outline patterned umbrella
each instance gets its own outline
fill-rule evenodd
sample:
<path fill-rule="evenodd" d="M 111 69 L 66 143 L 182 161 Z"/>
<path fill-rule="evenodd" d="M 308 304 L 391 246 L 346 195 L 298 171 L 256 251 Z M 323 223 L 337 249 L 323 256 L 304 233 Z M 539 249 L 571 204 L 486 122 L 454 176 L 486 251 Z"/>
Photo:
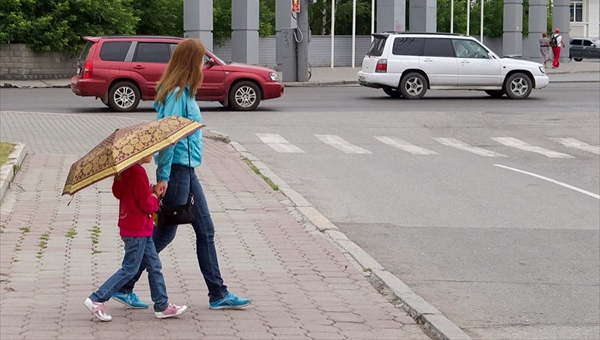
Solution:
<path fill-rule="evenodd" d="M 172 116 L 165 118 L 115 130 L 115 131 L 87 154 L 72 165 L 65 184 L 62 195 L 68 194 L 72 195 L 82 189 L 110 176 L 118 174 L 143 158 L 155 153 L 174 144 L 178 141 L 204 126 L 204 125 L 186 118 L 177 116 Z"/>

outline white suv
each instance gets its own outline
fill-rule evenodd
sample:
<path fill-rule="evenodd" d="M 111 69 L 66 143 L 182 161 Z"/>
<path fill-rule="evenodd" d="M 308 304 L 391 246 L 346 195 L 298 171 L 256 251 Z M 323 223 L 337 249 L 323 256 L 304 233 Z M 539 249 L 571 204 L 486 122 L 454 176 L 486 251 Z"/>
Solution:
<path fill-rule="evenodd" d="M 390 96 L 411 99 L 423 98 L 428 89 L 447 89 L 482 90 L 492 97 L 501 97 L 505 94 L 512 99 L 524 99 L 529 96 L 533 88 L 542 89 L 550 83 L 542 64 L 518 59 L 501 58 L 474 38 L 457 34 L 437 33 L 388 32 L 375 34 L 369 50 L 362 63 L 362 70 L 357 73 L 360 85 L 381 89 Z"/>

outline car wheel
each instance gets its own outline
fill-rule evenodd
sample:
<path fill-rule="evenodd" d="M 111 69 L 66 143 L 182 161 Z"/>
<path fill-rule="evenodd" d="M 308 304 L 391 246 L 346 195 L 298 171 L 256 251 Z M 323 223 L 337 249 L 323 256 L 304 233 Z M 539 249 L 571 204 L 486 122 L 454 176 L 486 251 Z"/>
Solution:
<path fill-rule="evenodd" d="M 584 59 L 582 58 L 575 58 L 573 59 L 577 62 L 580 62 Z"/>
<path fill-rule="evenodd" d="M 261 98 L 261 93 L 259 87 L 255 83 L 248 81 L 242 81 L 237 83 L 230 89 L 229 96 L 229 103 L 232 108 L 236 110 L 245 111 L 249 111 L 253 110 L 257 108 L 260 102 Z"/>
<path fill-rule="evenodd" d="M 489 95 L 493 98 L 500 98 L 504 95 L 504 91 L 502 90 L 485 90 L 485 93 Z"/>
<path fill-rule="evenodd" d="M 400 98 L 402 95 L 398 89 L 389 87 L 383 87 L 383 89 L 384 93 L 393 98 Z"/>
<path fill-rule="evenodd" d="M 514 73 L 508 77 L 505 83 L 504 91 L 510 99 L 523 99 L 527 98 L 530 94 L 532 90 L 532 82 L 530 78 L 526 75 L 522 73 Z"/>
<path fill-rule="evenodd" d="M 122 112 L 128 112 L 132 111 L 136 109 L 140 101 L 141 97 L 140 92 L 136 85 L 131 82 L 127 81 L 118 82 L 111 87 L 109 91 L 108 102 L 109 107 L 115 111 Z"/>
<path fill-rule="evenodd" d="M 422 75 L 418 73 L 410 73 L 402 78 L 400 85 L 400 91 L 403 97 L 407 99 L 418 99 L 423 97 L 427 91 L 427 82 L 426 78 Z"/>

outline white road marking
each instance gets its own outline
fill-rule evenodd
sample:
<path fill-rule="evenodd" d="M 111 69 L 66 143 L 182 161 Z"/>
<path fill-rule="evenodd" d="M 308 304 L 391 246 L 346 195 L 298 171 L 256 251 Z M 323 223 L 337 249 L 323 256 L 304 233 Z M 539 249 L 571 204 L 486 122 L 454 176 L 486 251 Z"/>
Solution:
<path fill-rule="evenodd" d="M 525 142 L 519 140 L 515 138 L 507 137 L 497 137 L 492 139 L 504 145 L 522 150 L 541 154 L 550 158 L 574 158 L 573 156 L 566 154 L 554 151 L 531 145 Z"/>
<path fill-rule="evenodd" d="M 399 149 L 409 152 L 413 154 L 422 155 L 426 155 L 437 154 L 436 152 L 423 148 L 410 144 L 400 139 L 383 136 L 375 136 L 376 139 L 384 143 Z"/>
<path fill-rule="evenodd" d="M 567 147 L 578 149 L 590 152 L 597 154 L 600 154 L 600 146 L 593 146 L 575 139 L 571 138 L 552 138 Z"/>
<path fill-rule="evenodd" d="M 491 157 L 508 157 L 502 154 L 487 150 L 482 148 L 471 146 L 463 142 L 453 138 L 432 138 L 442 144 L 462 150 L 477 154 L 482 156 Z"/>
<path fill-rule="evenodd" d="M 525 174 L 538 178 L 554 183 L 559 185 L 579 192 L 597 199 L 600 199 L 600 195 L 581 189 L 558 181 L 550 178 L 529 172 L 506 166 L 498 164 L 492 164 L 495 166 L 503 168 L 517 172 Z"/>
<path fill-rule="evenodd" d="M 298 147 L 290 143 L 284 138 L 278 134 L 270 134 L 256 133 L 257 136 L 266 144 L 278 152 L 285 153 L 304 153 L 304 151 Z"/>
<path fill-rule="evenodd" d="M 330 145 L 346 153 L 363 154 L 371 154 L 371 152 L 367 150 L 351 144 L 344 140 L 340 137 L 335 135 L 314 135 L 319 139 L 326 144 Z"/>

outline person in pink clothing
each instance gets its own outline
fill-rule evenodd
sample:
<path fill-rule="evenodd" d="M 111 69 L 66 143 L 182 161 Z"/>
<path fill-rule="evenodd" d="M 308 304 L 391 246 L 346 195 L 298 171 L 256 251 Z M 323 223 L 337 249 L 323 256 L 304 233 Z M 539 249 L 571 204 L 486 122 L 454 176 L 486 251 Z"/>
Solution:
<path fill-rule="evenodd" d="M 147 269 L 150 288 L 151 298 L 154 303 L 155 316 L 160 319 L 178 316 L 187 311 L 187 306 L 179 306 L 169 303 L 164 278 L 161 271 L 162 266 L 155 247 L 152 236 L 154 228 L 153 212 L 158 211 L 159 205 L 158 197 L 162 192 L 162 186 L 151 186 L 146 172 L 142 164 L 151 162 L 153 154 L 141 160 L 115 177 L 112 187 L 113 194 L 119 201 L 119 220 L 120 236 L 124 243 L 125 253 L 121 268 L 106 281 L 98 290 L 93 293 L 84 301 L 84 305 L 91 311 L 94 316 L 103 321 L 111 321 L 112 317 L 106 313 L 104 303 L 110 299 L 114 293 L 135 276 L 141 266 Z"/>

